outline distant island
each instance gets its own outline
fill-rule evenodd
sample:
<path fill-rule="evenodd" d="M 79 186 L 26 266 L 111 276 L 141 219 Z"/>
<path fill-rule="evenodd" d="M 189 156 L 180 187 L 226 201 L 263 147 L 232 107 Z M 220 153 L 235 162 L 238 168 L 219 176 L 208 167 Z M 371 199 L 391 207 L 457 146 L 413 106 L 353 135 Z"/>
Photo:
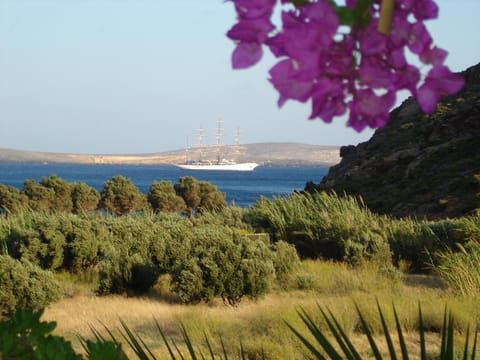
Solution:
<path fill-rule="evenodd" d="M 63 163 L 96 164 L 164 165 L 181 163 L 185 161 L 185 150 L 178 150 L 147 154 L 83 154 L 39 152 L 0 148 L 0 163 Z M 329 166 L 339 163 L 340 159 L 339 146 L 327 146 L 296 143 L 254 143 L 241 145 L 238 161 L 254 161 L 262 165 L 293 166 Z M 212 146 L 203 148 L 203 158 L 216 158 L 216 148 Z M 234 158 L 234 146 L 223 146 L 223 156 L 227 158 Z M 190 152 L 190 158 L 196 157 L 196 151 L 194 147 Z"/>

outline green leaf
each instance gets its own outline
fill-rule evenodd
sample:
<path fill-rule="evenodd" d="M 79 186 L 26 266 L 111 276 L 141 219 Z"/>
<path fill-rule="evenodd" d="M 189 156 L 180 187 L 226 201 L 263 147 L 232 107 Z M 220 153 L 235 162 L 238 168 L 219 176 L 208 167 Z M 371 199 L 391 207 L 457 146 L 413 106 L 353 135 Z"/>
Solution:
<path fill-rule="evenodd" d="M 328 311 L 331 317 L 328 317 L 326 313 L 320 307 L 320 310 L 329 327 L 337 342 L 340 346 L 346 357 L 349 359 L 361 360 L 361 357 L 355 348 L 338 322 L 333 315 L 329 309 Z"/>
<path fill-rule="evenodd" d="M 372 5 L 372 1 L 370 0 L 359 0 L 355 3 L 355 7 L 353 12 L 354 14 L 354 24 L 360 28 L 364 28 L 370 23 L 371 17 L 370 13 L 370 9 Z"/>
<path fill-rule="evenodd" d="M 467 360 L 468 358 L 469 339 L 469 337 L 470 327 L 468 325 L 465 338 L 465 343 L 463 355 L 463 360 Z"/>
<path fill-rule="evenodd" d="M 427 360 L 426 347 L 425 333 L 423 321 L 423 317 L 420 302 L 419 304 L 419 329 L 420 341 L 421 355 L 421 359 L 423 360 Z"/>
<path fill-rule="evenodd" d="M 341 25 L 351 26 L 355 23 L 356 15 L 354 11 L 346 6 L 335 6 L 334 9 L 339 19 Z"/>
<path fill-rule="evenodd" d="M 477 349 L 477 342 L 479 328 L 478 330 L 478 325 L 477 324 L 474 334 L 474 341 L 472 347 L 472 353 L 471 360 L 475 360 Z"/>
<path fill-rule="evenodd" d="M 357 304 L 355 304 L 361 323 L 365 333 L 370 344 L 371 349 L 374 355 L 375 359 L 380 360 L 382 360 L 382 357 L 378 348 L 373 338 L 372 332 L 371 331 L 362 314 Z"/>
<path fill-rule="evenodd" d="M 157 320 L 155 318 L 155 323 L 158 330 L 166 346 L 170 356 L 172 360 L 174 360 L 176 359 L 171 347 L 170 346 L 165 335 L 160 326 Z"/>
<path fill-rule="evenodd" d="M 315 323 L 311 317 L 304 311 L 298 313 L 305 324 L 309 329 L 311 333 L 326 352 L 330 359 L 343 359 L 340 355 L 335 349 L 330 342 Z"/>
<path fill-rule="evenodd" d="M 309 1 L 307 0 L 290 0 L 291 3 L 296 6 L 303 6 L 307 5 Z"/>
<path fill-rule="evenodd" d="M 405 360 L 409 359 L 407 347 L 404 338 L 401 325 L 399 319 L 395 306 L 393 306 L 394 315 L 399 339 L 400 346 L 402 354 L 402 358 Z"/>
<path fill-rule="evenodd" d="M 389 351 L 391 360 L 395 360 L 397 359 L 395 349 L 393 345 L 393 342 L 390 335 L 390 332 L 387 325 L 381 308 L 378 299 L 376 299 L 377 306 L 381 321 L 383 330 L 385 336 Z"/>

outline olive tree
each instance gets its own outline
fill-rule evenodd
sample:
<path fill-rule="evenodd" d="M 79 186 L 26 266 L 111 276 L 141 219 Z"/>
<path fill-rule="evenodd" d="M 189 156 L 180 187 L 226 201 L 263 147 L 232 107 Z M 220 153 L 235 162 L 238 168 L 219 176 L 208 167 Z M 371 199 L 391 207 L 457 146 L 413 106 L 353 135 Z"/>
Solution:
<path fill-rule="evenodd" d="M 100 195 L 101 195 L 99 207 L 107 211 L 116 215 L 125 215 L 137 211 L 145 210 L 147 206 L 146 198 L 134 184 L 131 180 L 123 176 L 116 176 L 106 181 Z"/>
<path fill-rule="evenodd" d="M 73 212 L 77 214 L 81 212 L 92 211 L 97 209 L 100 200 L 100 196 L 99 192 L 95 189 L 89 186 L 85 183 L 82 182 L 73 184 L 72 189 L 71 197 L 72 197 Z"/>
<path fill-rule="evenodd" d="M 25 208 L 28 203 L 28 198 L 23 194 L 16 188 L 12 186 L 6 186 L 0 183 L 0 210 L 8 214 L 12 213 L 16 213 L 21 209 Z"/>
<path fill-rule="evenodd" d="M 178 196 L 173 185 L 170 181 L 161 181 L 159 182 L 155 181 L 150 187 L 149 191 L 147 195 L 147 199 L 150 205 L 155 212 L 180 212 L 185 210 L 186 206 L 185 202 L 182 197 Z"/>

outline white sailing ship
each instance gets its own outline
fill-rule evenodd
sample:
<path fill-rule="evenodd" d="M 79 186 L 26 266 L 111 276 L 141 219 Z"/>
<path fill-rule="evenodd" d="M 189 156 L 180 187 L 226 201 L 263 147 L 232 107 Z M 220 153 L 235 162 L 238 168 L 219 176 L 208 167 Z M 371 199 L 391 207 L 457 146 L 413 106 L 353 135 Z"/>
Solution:
<path fill-rule="evenodd" d="M 217 141 L 216 146 L 217 160 L 204 160 L 203 157 L 204 148 L 203 139 L 203 129 L 199 128 L 198 141 L 199 141 L 197 147 L 200 155 L 198 161 L 191 161 L 189 158 L 189 150 L 188 145 L 186 151 L 186 159 L 185 163 L 175 165 L 183 169 L 192 170 L 224 171 L 253 171 L 259 164 L 252 162 L 237 162 L 239 151 L 239 128 L 237 131 L 235 138 L 235 160 L 232 160 L 221 158 L 221 152 L 222 146 L 221 141 L 222 135 L 222 131 L 219 120 L 217 129 L 216 138 Z"/>

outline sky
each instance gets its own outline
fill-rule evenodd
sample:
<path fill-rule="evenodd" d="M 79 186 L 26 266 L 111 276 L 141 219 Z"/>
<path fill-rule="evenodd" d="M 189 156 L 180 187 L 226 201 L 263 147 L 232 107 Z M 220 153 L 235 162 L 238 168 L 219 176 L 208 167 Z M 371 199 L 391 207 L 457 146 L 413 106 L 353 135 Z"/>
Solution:
<path fill-rule="evenodd" d="M 267 53 L 258 66 L 245 70 L 231 70 L 230 59 L 234 44 L 224 35 L 235 22 L 234 4 L 220 0 L 0 0 L 0 148 L 69 153 L 130 154 L 152 153 L 179 149 L 197 143 L 197 129 L 203 127 L 205 134 L 204 143 L 214 143 L 217 120 L 223 121 L 224 143 L 233 144 L 236 128 L 240 129 L 242 143 L 270 142 L 297 142 L 321 145 L 350 145 L 368 140 L 374 131 L 357 132 L 346 127 L 344 118 L 335 119 L 333 124 L 325 124 L 320 120 L 308 120 L 311 105 L 288 102 L 280 110 L 277 106 L 278 95 L 268 81 L 268 70 L 274 63 L 274 58 Z M 440 7 L 439 19 L 427 22 L 436 44 L 450 52 L 446 62 L 453 71 L 460 71 L 480 61 L 480 43 L 478 39 L 480 0 L 436 0 Z"/>

